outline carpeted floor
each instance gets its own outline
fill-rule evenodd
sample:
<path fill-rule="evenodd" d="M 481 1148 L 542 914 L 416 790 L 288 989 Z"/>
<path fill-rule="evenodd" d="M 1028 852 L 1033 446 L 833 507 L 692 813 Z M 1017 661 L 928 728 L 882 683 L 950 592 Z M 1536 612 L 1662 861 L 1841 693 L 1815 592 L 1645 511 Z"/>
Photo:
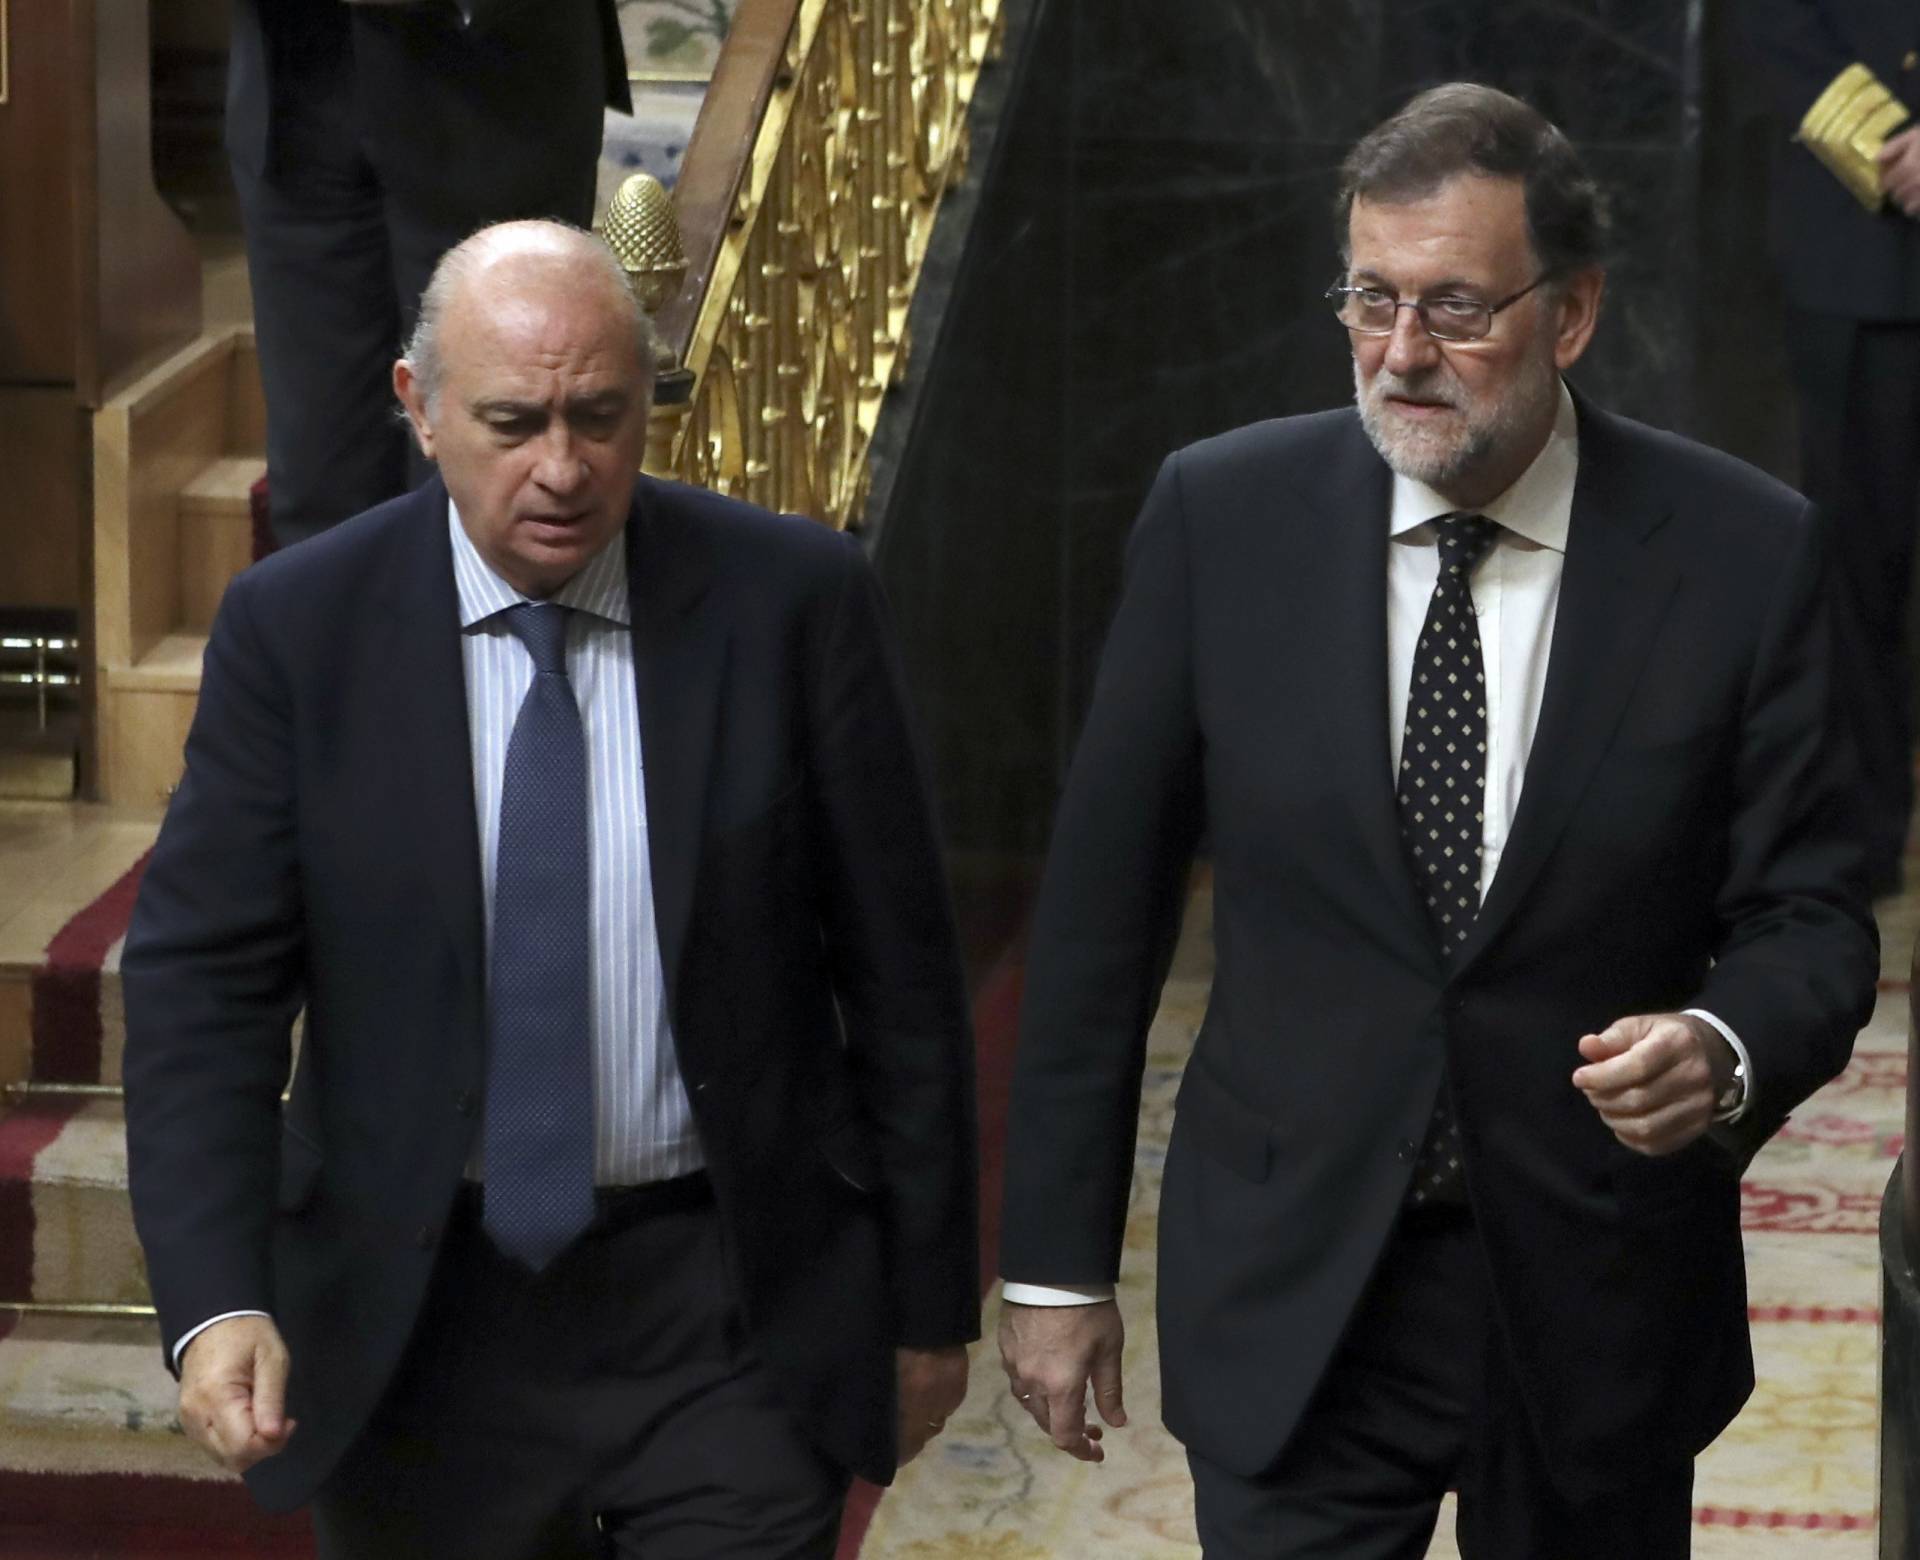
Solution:
<path fill-rule="evenodd" d="M 1906 1073 L 1906 976 L 1920 914 L 1920 894 L 1882 906 L 1883 978 L 1879 1007 L 1845 1074 L 1805 1105 L 1751 1167 L 1742 1197 L 1759 1386 L 1743 1414 L 1699 1462 L 1694 1553 L 1698 1560 L 1868 1560 L 1874 1555 L 1879 1273 L 1875 1232 L 1879 1199 L 1901 1145 Z M 866 1560 L 1190 1560 L 1200 1552 L 1192 1537 L 1191 1496 L 1182 1452 L 1160 1426 L 1151 1280 L 1159 1178 L 1178 1080 L 1205 1006 L 1208 903 L 1196 899 L 1182 952 L 1151 1035 L 1134 1195 L 1120 1293 L 1129 1332 L 1125 1379 L 1131 1427 L 1107 1435 L 1108 1461 L 1091 1467 L 1055 1453 L 1011 1401 L 991 1342 L 977 1349 L 968 1401 L 930 1453 L 908 1468 L 880 1503 L 859 1556 Z M 1449 1508 L 1429 1552 L 1430 1560 L 1457 1557 Z M 997 1305 L 990 1302 L 986 1338 L 992 1337 Z"/>

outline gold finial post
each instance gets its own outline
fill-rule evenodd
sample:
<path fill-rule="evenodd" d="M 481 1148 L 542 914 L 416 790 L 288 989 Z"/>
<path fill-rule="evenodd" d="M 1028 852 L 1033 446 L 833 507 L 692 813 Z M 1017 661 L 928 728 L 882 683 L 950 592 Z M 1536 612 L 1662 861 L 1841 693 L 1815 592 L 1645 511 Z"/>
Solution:
<path fill-rule="evenodd" d="M 625 179 L 611 200 L 601 226 L 601 235 L 627 274 L 630 285 L 650 321 L 678 291 L 689 268 L 670 194 L 654 176 L 637 172 Z M 656 377 L 644 469 L 660 476 L 674 470 L 676 448 L 688 417 L 692 378 L 671 347 L 655 338 Z"/>
<path fill-rule="evenodd" d="M 687 273 L 687 262 L 671 197 L 659 180 L 644 172 L 628 175 L 612 198 L 602 224 L 603 237 L 628 275 L 637 297 L 650 318 L 676 294 Z"/>

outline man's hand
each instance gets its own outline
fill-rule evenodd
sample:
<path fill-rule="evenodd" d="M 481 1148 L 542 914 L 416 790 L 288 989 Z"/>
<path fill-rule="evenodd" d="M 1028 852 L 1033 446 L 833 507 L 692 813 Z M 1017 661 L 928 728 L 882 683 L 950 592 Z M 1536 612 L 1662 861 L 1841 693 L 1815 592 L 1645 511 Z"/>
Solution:
<path fill-rule="evenodd" d="M 1885 140 L 1877 156 L 1883 186 L 1889 199 L 1910 217 L 1920 217 L 1920 124 L 1903 130 Z"/>
<path fill-rule="evenodd" d="M 296 1425 L 283 1414 L 290 1356 L 272 1320 L 259 1316 L 241 1316 L 217 1322 L 193 1338 L 182 1356 L 179 1414 L 183 1431 L 232 1472 L 239 1473 L 284 1448 Z"/>
<path fill-rule="evenodd" d="M 900 1348 L 896 1352 L 899 1414 L 898 1461 L 903 1465 L 912 1460 L 939 1431 L 965 1398 L 968 1375 L 968 1356 L 964 1346 L 931 1349 Z"/>
<path fill-rule="evenodd" d="M 1687 1146 L 1709 1126 L 1718 1096 L 1731 1078 L 1737 1058 L 1723 1037 L 1702 1019 L 1682 1014 L 1625 1016 L 1598 1034 L 1584 1035 L 1577 1045 L 1587 1064 L 1575 1070 L 1571 1078 L 1624 1146 L 1650 1156 L 1668 1155 Z"/>
<path fill-rule="evenodd" d="M 1122 1390 L 1123 1323 L 1116 1301 L 1080 1305 L 1032 1306 L 1003 1301 L 998 1339 L 1011 1390 L 1056 1446 L 1083 1461 L 1098 1462 L 1104 1459 L 1100 1425 L 1086 1423 L 1086 1390 L 1090 1381 L 1101 1418 L 1116 1429 L 1127 1423 Z"/>

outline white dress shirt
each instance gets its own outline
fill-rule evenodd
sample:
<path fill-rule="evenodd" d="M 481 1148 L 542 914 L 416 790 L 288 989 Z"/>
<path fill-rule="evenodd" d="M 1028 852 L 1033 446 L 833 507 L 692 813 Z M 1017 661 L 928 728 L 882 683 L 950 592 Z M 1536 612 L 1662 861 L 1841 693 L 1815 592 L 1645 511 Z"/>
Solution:
<path fill-rule="evenodd" d="M 1483 900 L 1502 858 L 1517 808 L 1544 695 L 1570 524 L 1578 456 L 1577 416 L 1570 396 L 1562 385 L 1556 422 L 1544 448 L 1511 487 L 1479 511 L 1501 528 L 1469 582 L 1481 639 L 1487 689 L 1487 745 L 1480 893 Z M 1398 773 L 1414 655 L 1440 568 L 1434 519 L 1460 510 L 1433 489 L 1395 473 L 1388 522 L 1387 613 L 1391 772 Z M 1112 1297 L 1111 1285 L 1062 1287 L 1005 1283 L 1003 1297 L 1016 1303 L 1050 1305 L 1086 1304 Z M 1702 1009 L 1687 1009 L 1723 1034 L 1746 1070 L 1750 1105 L 1755 1081 L 1744 1045 L 1725 1023 Z"/>
<path fill-rule="evenodd" d="M 670 1179 L 702 1167 L 703 1157 L 668 1025 L 664 977 L 654 914 L 624 533 L 612 541 L 549 599 L 570 609 L 567 646 L 568 669 L 584 727 L 588 766 L 591 1020 L 596 1106 L 596 1182 L 606 1186 Z M 525 599 L 487 566 L 449 503 L 449 523 L 459 599 L 484 913 L 490 950 L 501 790 L 508 741 L 534 674 L 533 658 L 500 614 Z M 477 1144 L 467 1173 L 477 1181 L 484 1178 Z"/>
<path fill-rule="evenodd" d="M 587 748 L 590 868 L 590 1016 L 596 1107 L 596 1183 L 622 1185 L 672 1178 L 701 1168 L 703 1157 L 670 1031 L 653 903 L 624 533 L 620 533 L 551 599 L 569 608 L 567 666 L 582 719 Z M 531 655 L 499 615 L 525 598 L 492 571 L 471 542 L 450 500 L 448 520 L 459 605 L 485 927 L 490 950 L 500 801 L 507 744 L 534 672 Z M 242 1310 L 217 1315 L 182 1335 L 173 1349 L 176 1366 L 189 1341 L 217 1321 L 265 1312 Z M 483 1180 L 484 1170 L 477 1141 L 466 1174 Z"/>

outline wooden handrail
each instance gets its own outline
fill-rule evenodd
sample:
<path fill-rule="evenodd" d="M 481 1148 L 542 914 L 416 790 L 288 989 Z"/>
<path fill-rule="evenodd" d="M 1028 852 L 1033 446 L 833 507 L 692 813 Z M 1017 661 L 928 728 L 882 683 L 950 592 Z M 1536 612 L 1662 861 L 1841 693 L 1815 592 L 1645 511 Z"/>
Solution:
<path fill-rule="evenodd" d="M 735 215 L 740 186 L 750 173 L 754 146 L 777 84 L 792 71 L 787 51 L 802 0 L 740 0 L 692 131 L 675 187 L 674 204 L 688 265 L 680 290 L 657 313 L 656 328 L 676 362 L 685 363 L 715 264 Z"/>

